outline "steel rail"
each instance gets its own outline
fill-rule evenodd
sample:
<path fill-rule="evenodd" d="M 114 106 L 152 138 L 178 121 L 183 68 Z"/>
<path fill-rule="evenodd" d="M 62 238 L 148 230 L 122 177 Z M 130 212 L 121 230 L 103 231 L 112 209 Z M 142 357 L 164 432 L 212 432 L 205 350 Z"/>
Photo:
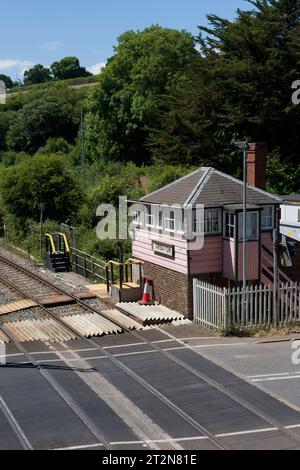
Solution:
<path fill-rule="evenodd" d="M 107 450 L 111 450 L 111 446 L 104 436 L 103 431 L 94 425 L 84 411 L 79 406 L 70 395 L 44 368 L 44 366 L 39 364 L 35 359 L 21 344 L 10 332 L 8 332 L 4 326 L 0 324 L 0 331 L 5 334 L 8 338 L 27 359 L 41 374 L 44 378 L 49 384 L 60 396 L 69 407 L 80 419 L 90 431 L 97 439 Z"/>
<path fill-rule="evenodd" d="M 33 450 L 33 448 L 29 440 L 20 426 L 18 422 L 11 412 L 8 406 L 1 395 L 0 396 L 0 408 L 10 425 L 13 431 L 17 438 L 20 442 L 24 450 Z"/>
<path fill-rule="evenodd" d="M 84 336 L 75 329 L 71 327 L 65 322 L 61 318 L 57 317 L 54 313 L 44 306 L 34 297 L 26 297 L 35 301 L 39 307 L 51 317 L 66 328 L 76 336 L 92 345 L 104 355 L 146 389 L 157 398 L 183 418 L 199 432 L 199 431 L 204 435 L 220 449 L 225 451 L 227 447 L 207 429 L 196 421 L 189 415 L 183 411 L 173 402 L 130 369 L 123 364 L 105 349 L 104 349 L 91 339 Z M 5 279 L 0 275 L 0 281 L 23 296 L 27 295 L 19 288 L 15 286 L 9 281 Z M 85 304 L 81 301 L 78 302 L 86 309 L 91 310 L 99 315 L 103 315 L 98 310 Z M 1 324 L 0 329 L 8 336 L 10 340 L 16 341 L 9 333 L 9 336 Z M 113 322 L 127 332 L 131 334 L 131 330 L 126 330 L 116 322 Z M 20 346 L 28 358 L 30 356 L 20 344 Z M 58 288 L 59 292 L 69 295 L 64 291 Z M 19 265 L 12 263 L 16 270 Z M 27 275 L 27 270 L 22 269 Z M 35 360 L 35 365 L 40 366 L 36 362 Z M 29 276 L 33 273 L 28 272 Z M 75 295 L 73 299 L 77 300 Z M 2 256 L 0 259 L 2 262 Z"/>
<path fill-rule="evenodd" d="M 61 294 L 68 295 L 74 299 L 79 304 L 87 309 L 104 317 L 128 333 L 141 341 L 160 353 L 200 379 L 219 391 L 270 425 L 294 440 L 300 444 L 300 436 L 290 430 L 285 428 L 282 424 L 278 422 L 245 400 L 244 400 L 211 378 L 195 369 L 189 364 L 173 355 L 172 353 L 164 350 L 160 346 L 145 339 L 140 333 L 126 329 L 116 321 L 105 315 L 97 309 L 86 304 L 82 300 L 60 288 L 54 286 Z M 91 344 L 109 358 L 117 365 L 148 390 L 166 403 L 188 420 L 191 424 L 195 425 L 206 435 L 220 448 L 227 449 L 222 442 L 221 442 L 203 426 L 196 422 L 188 415 L 181 410 L 170 400 L 141 377 L 126 366 L 92 339 L 83 336 L 62 322 L 70 330 L 77 335 Z M 44 279 L 40 280 L 39 276 L 32 273 L 21 267 L 21 269 L 24 273 L 41 281 L 44 282 Z M 8 261 L 8 264 L 11 264 L 15 269 L 19 268 L 18 264 Z M 46 285 L 54 287 L 49 281 L 45 281 Z M 51 317 L 60 321 L 51 311 Z M 0 255 L 0 261 L 7 260 Z M 120 308 L 117 309 L 122 313 L 126 313 Z M 45 309 L 49 315 L 48 309 Z M 193 350 L 195 353 L 199 353 Z"/>

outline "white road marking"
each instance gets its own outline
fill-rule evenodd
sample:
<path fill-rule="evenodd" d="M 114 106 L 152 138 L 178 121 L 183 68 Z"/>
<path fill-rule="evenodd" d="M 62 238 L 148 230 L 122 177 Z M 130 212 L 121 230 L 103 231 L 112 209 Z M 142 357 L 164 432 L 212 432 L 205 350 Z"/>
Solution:
<path fill-rule="evenodd" d="M 103 444 L 101 443 L 96 443 L 98 444 L 94 444 L 84 445 L 74 446 L 62 448 L 57 448 L 51 450 L 58 451 L 77 450 L 84 449 L 95 448 L 99 447 L 103 447 Z"/>
<path fill-rule="evenodd" d="M 59 358 L 55 359 L 43 360 L 35 361 L 39 364 L 50 363 L 60 362 L 65 363 L 66 361 L 74 363 L 84 360 L 104 359 L 108 359 L 108 357 L 106 356 L 98 356 L 96 357 L 85 358 L 75 359 L 66 359 L 68 358 L 60 359 Z"/>
<path fill-rule="evenodd" d="M 153 344 L 166 343 L 171 342 L 175 342 L 175 340 L 170 339 L 166 339 L 164 340 L 154 341 L 150 342 Z"/>
<path fill-rule="evenodd" d="M 173 348 L 164 349 L 162 350 L 166 352 L 170 351 L 183 350 L 188 348 L 185 347 L 177 347 Z"/>
<path fill-rule="evenodd" d="M 250 380 L 255 383 L 263 382 L 274 381 L 285 380 L 296 379 L 300 379 L 300 375 L 289 375 L 291 376 L 277 377 L 271 377 L 262 379 L 258 379 Z"/>
<path fill-rule="evenodd" d="M 280 430 L 276 427 L 272 427 L 274 428 L 269 428 L 257 429 L 239 432 L 225 433 L 221 434 L 217 434 L 214 436 L 218 438 L 225 437 L 241 436 L 246 435 L 260 433 L 276 431 Z"/>
<path fill-rule="evenodd" d="M 24 354 L 20 353 L 16 354 L 10 354 L 2 355 L 1 354 L 0 359 L 7 358 L 11 357 L 24 356 Z"/>
<path fill-rule="evenodd" d="M 114 354 L 113 357 L 119 357 L 130 356 L 137 355 L 148 354 L 159 353 L 159 351 L 153 350 L 149 350 L 147 351 L 136 352 L 126 353 L 118 354 Z"/>
<path fill-rule="evenodd" d="M 200 349 L 200 348 L 204 348 L 221 347 L 219 346 L 226 347 L 239 346 L 243 346 L 246 344 L 244 343 L 238 343 L 228 344 L 220 343 L 216 343 L 214 344 L 210 344 L 194 346 L 191 346 L 191 348 Z"/>
<path fill-rule="evenodd" d="M 137 445 L 166 443 L 175 442 L 183 442 L 203 440 L 209 440 L 208 436 L 202 435 L 204 436 L 197 436 L 181 438 L 162 439 L 154 440 L 149 440 L 141 441 L 143 440 L 129 441 L 120 441 L 110 442 L 110 445 L 114 446 L 121 445 Z M 240 436 L 244 436 L 252 434 L 258 434 L 279 431 L 278 427 L 274 427 L 270 428 L 255 429 L 237 432 L 225 433 L 219 434 L 215 434 L 215 438 L 220 438 Z M 85 449 L 103 446 L 103 444 L 99 443 L 98 444 L 94 444 L 54 449 L 52 450 L 68 450 Z M 286 425 L 285 429 L 295 429 L 300 428 L 300 424 L 287 426 Z"/>
<path fill-rule="evenodd" d="M 246 376 L 247 379 L 266 378 L 271 377 L 279 377 L 291 375 L 298 374 L 300 374 L 300 370 L 299 372 L 288 372 L 282 373 L 264 374 L 260 375 Z"/>
<path fill-rule="evenodd" d="M 139 444 L 158 444 L 162 443 L 183 442 L 192 441 L 203 440 L 207 440 L 210 438 L 207 436 L 196 436 L 196 437 L 176 438 L 155 440 L 135 441 L 126 441 L 112 442 L 109 444 L 114 445 L 120 445 Z"/>
<path fill-rule="evenodd" d="M 123 348 L 135 346 L 146 345 L 146 343 L 144 342 L 138 342 L 140 343 L 135 343 L 119 345 L 112 346 L 102 347 L 102 349 L 112 349 Z"/>

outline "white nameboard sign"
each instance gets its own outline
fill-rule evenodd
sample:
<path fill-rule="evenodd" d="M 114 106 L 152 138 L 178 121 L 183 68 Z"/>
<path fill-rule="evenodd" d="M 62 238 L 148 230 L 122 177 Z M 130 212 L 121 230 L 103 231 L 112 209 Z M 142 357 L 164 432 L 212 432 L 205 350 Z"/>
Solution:
<path fill-rule="evenodd" d="M 168 245 L 164 243 L 153 241 L 152 244 L 152 246 L 154 253 L 169 257 L 174 258 L 175 248 L 173 245 Z"/>

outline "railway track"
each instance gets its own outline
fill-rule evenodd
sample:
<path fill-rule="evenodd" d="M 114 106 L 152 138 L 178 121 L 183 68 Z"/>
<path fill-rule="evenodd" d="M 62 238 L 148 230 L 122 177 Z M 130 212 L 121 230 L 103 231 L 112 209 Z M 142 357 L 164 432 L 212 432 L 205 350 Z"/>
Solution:
<path fill-rule="evenodd" d="M 216 447 L 223 450 L 230 448 L 225 444 L 223 439 L 212 432 L 208 426 L 201 424 L 201 419 L 195 419 L 192 414 L 183 410 L 173 401 L 147 380 L 133 370 L 107 349 L 103 347 L 92 338 L 86 336 L 74 328 L 60 315 L 54 309 L 50 309 L 41 304 L 38 299 L 39 295 L 52 294 L 68 295 L 74 299 L 76 307 L 88 312 L 105 317 L 105 313 L 88 305 L 73 294 L 68 293 L 47 281 L 0 256 L 0 280 L 8 289 L 17 292 L 19 296 L 34 299 L 43 313 L 51 318 L 74 337 L 85 341 L 87 346 L 101 352 L 101 356 L 105 357 L 124 373 L 135 381 L 160 402 L 175 413 L 198 433 L 204 436 Z M 133 340 L 137 340 L 170 361 L 182 370 L 198 379 L 207 386 L 223 395 L 235 405 L 261 420 L 267 427 L 275 429 L 283 435 L 293 440 L 295 444 L 300 446 L 300 436 L 261 409 L 243 399 L 227 387 L 196 368 L 186 361 L 178 357 L 171 351 L 167 351 L 160 345 L 147 340 L 138 331 L 131 331 L 114 320 L 113 322 L 118 328 L 132 336 Z M 94 426 L 90 419 L 72 398 L 53 378 L 43 365 L 39 364 L 17 339 L 6 329 L 5 325 L 0 324 L 0 333 L 8 338 L 26 357 L 63 399 L 66 403 L 80 418 L 94 435 L 102 446 L 107 449 L 111 448 L 109 441 L 106 437 L 105 430 Z M 35 283 L 39 284 L 38 296 L 31 294 L 31 289 L 36 288 Z M 24 291 L 22 286 L 30 279 Z M 18 288 L 14 283 L 15 279 L 18 283 Z M 178 341 L 179 349 L 183 346 Z M 112 321 L 107 315 L 106 320 Z"/>

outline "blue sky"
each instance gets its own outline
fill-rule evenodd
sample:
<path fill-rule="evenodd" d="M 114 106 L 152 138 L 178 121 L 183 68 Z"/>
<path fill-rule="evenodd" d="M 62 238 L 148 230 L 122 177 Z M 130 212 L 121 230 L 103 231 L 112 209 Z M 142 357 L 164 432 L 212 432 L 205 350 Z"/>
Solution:
<path fill-rule="evenodd" d="M 83 65 L 95 72 L 112 54 L 116 40 L 119 35 L 129 29 L 143 29 L 152 24 L 159 24 L 165 27 L 184 29 L 196 34 L 198 24 L 206 24 L 206 13 L 213 13 L 229 18 L 234 18 L 237 7 L 247 8 L 246 0 L 84 0 L 15 0 L 11 3 L 7 1 L 1 2 L 0 13 L 1 17 L 0 30 L 0 72 L 10 75 L 14 78 L 21 75 L 23 70 L 34 64 L 39 63 L 48 66 L 56 60 L 69 55 L 74 55 L 78 57 Z"/>

